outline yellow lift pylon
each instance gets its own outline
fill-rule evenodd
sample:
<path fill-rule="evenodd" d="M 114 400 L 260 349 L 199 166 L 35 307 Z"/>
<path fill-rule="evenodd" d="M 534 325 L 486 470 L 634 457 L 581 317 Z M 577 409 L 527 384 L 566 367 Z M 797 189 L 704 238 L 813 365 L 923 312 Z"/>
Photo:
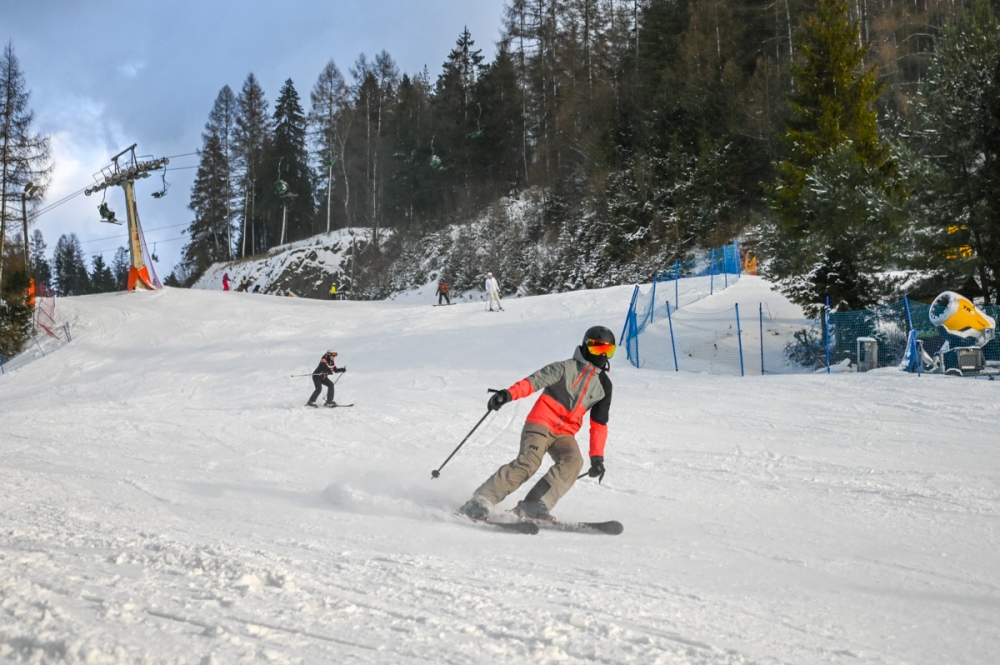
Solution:
<path fill-rule="evenodd" d="M 135 180 L 148 177 L 150 173 L 166 166 L 170 161 L 166 157 L 143 161 L 136 158 L 135 151 L 137 144 L 133 145 L 111 158 L 111 164 L 101 170 L 100 177 L 96 176 L 97 184 L 84 190 L 87 196 L 114 186 L 122 186 L 125 195 L 131 265 L 128 278 L 128 290 L 155 290 L 143 253 L 140 222 L 134 192 Z M 120 223 L 103 201 L 99 208 L 103 222 Z M 129 157 L 122 165 L 118 162 L 126 153 Z"/>

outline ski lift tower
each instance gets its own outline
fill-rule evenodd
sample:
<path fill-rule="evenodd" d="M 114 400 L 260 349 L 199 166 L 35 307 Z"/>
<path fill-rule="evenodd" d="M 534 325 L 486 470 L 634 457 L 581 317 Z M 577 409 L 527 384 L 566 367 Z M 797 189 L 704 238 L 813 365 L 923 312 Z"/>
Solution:
<path fill-rule="evenodd" d="M 121 186 L 125 193 L 131 265 L 129 272 L 127 290 L 155 290 L 154 283 L 150 278 L 143 251 L 144 246 L 134 193 L 134 180 L 149 177 L 150 173 L 166 166 L 170 161 L 166 157 L 144 161 L 138 160 L 135 154 L 136 143 L 125 150 L 111 158 L 111 164 L 101 169 L 100 176 L 95 175 L 96 184 L 83 191 L 88 196 L 114 186 Z M 103 202 L 99 207 L 104 218 L 110 222 L 115 222 L 114 215 Z M 120 158 L 127 156 L 120 164 Z"/>

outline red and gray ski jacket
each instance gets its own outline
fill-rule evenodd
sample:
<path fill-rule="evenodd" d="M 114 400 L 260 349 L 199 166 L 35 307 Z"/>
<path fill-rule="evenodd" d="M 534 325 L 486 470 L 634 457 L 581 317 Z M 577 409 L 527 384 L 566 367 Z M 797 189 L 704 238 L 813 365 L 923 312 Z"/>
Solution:
<path fill-rule="evenodd" d="M 324 354 L 319 364 L 313 374 L 317 376 L 325 377 L 333 373 L 342 373 L 344 369 L 337 368 L 334 356 L 330 354 Z"/>
<path fill-rule="evenodd" d="M 612 391 L 611 382 L 607 372 L 586 360 L 581 349 L 577 348 L 572 359 L 549 364 L 507 389 L 514 400 L 526 397 L 540 389 L 545 389 L 525 420 L 546 427 L 556 434 L 575 435 L 581 428 L 584 414 L 590 409 L 590 456 L 603 456 L 608 433 L 608 422 Z"/>

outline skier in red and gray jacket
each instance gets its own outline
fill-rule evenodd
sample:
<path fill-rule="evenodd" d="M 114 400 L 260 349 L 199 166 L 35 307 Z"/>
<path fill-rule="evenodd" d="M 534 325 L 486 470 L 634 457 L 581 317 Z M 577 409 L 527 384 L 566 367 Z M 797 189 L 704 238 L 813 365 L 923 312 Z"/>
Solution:
<path fill-rule="evenodd" d="M 501 467 L 475 491 L 473 497 L 459 510 L 472 519 L 487 519 L 493 507 L 518 488 L 539 470 L 546 452 L 556 462 L 518 504 L 514 511 L 528 519 L 553 521 L 550 511 L 574 484 L 583 466 L 583 460 L 575 435 L 581 428 L 584 415 L 590 410 L 589 476 L 604 479 L 604 456 L 612 392 L 608 361 L 616 350 L 614 333 L 601 325 L 588 329 L 573 358 L 548 365 L 508 388 L 495 393 L 488 402 L 489 410 L 497 410 L 510 401 L 526 397 L 540 389 L 545 389 L 527 417 L 521 434 L 519 455 L 511 462 Z"/>
<path fill-rule="evenodd" d="M 338 353 L 332 350 L 323 355 L 319 364 L 312 374 L 315 389 L 305 406 L 317 407 L 316 400 L 320 394 L 324 385 L 327 386 L 327 394 L 325 406 L 335 406 L 334 395 L 334 386 L 327 376 L 333 373 L 341 373 L 346 372 L 346 367 L 340 368 L 336 366 L 335 359 Z"/>

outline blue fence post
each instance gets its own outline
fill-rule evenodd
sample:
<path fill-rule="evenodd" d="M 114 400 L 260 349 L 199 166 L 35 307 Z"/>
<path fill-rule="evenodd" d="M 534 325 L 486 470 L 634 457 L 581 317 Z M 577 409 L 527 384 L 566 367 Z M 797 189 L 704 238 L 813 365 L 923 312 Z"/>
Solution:
<path fill-rule="evenodd" d="M 726 251 L 726 247 L 724 245 L 723 250 L 723 266 L 724 284 L 724 288 L 728 290 L 728 257 L 729 253 Z"/>
<path fill-rule="evenodd" d="M 742 344 L 742 339 L 740 325 L 740 320 L 738 306 L 736 302 L 735 307 L 737 327 L 738 344 L 740 360 L 741 373 L 741 377 L 745 376 L 744 363 Z"/>
<path fill-rule="evenodd" d="M 668 303 L 667 307 L 667 311 L 668 319 L 671 341 L 672 351 L 675 364 L 675 371 L 679 371 L 679 367 L 677 359 L 676 348 L 673 329 L 672 324 L 672 318 L 670 308 Z"/>
<path fill-rule="evenodd" d="M 827 295 L 824 312 L 825 314 L 823 324 L 824 322 L 825 353 L 826 351 L 826 364 L 827 374 L 831 373 L 830 362 L 830 336 L 829 332 L 830 328 L 830 301 Z"/>
<path fill-rule="evenodd" d="M 659 273 L 657 271 L 654 275 L 652 286 L 652 290 L 650 308 L 650 323 L 653 323 L 655 320 L 655 301 L 656 289 L 658 278 Z"/>
<path fill-rule="evenodd" d="M 67 342 L 71 342 L 72 341 L 70 331 L 69 323 L 67 322 L 64 326 L 65 334 L 66 332 Z"/>
<path fill-rule="evenodd" d="M 761 367 L 761 371 L 762 377 L 765 373 L 764 352 L 764 343 L 763 320 L 763 311 L 762 302 L 759 305 L 760 338 L 760 349 Z"/>
<path fill-rule="evenodd" d="M 679 260 L 675 260 L 675 299 L 674 304 L 676 308 L 680 306 L 679 299 Z"/>
<path fill-rule="evenodd" d="M 44 350 L 41 347 L 36 337 L 32 337 L 36 344 L 36 345 L 44 358 L 45 356 Z"/>
<path fill-rule="evenodd" d="M 635 314 L 633 314 L 631 318 L 632 318 L 632 339 L 634 339 L 635 353 L 634 366 L 639 369 L 640 365 L 639 351 L 638 336 L 638 326 Z"/>
<path fill-rule="evenodd" d="M 621 337 L 619 339 L 619 347 L 625 339 L 626 332 L 628 328 L 630 316 L 634 314 L 634 307 L 639 289 L 638 284 L 634 289 L 628 312 L 626 318 Z"/>
<path fill-rule="evenodd" d="M 918 377 L 921 377 L 922 363 L 922 356 L 917 354 L 919 347 L 916 341 L 916 332 L 913 325 L 912 318 L 912 314 L 908 298 L 908 294 L 904 294 L 904 301 L 909 329 L 913 337 L 911 353 L 912 353 L 917 362 L 917 369 Z"/>
<path fill-rule="evenodd" d="M 713 248 L 710 254 L 710 295 L 714 294 L 714 263 L 715 249 Z"/>

